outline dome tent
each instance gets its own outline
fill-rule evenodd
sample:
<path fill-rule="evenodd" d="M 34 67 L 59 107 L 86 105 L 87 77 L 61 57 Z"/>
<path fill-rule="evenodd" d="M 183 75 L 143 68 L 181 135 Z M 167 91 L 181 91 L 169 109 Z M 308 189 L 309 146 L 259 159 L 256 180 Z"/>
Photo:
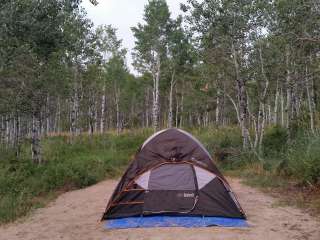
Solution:
<path fill-rule="evenodd" d="M 202 221 L 200 225 L 219 225 L 219 221 L 215 224 L 219 220 L 227 221 L 229 225 L 233 226 L 244 222 L 245 215 L 227 181 L 214 164 L 210 155 L 200 142 L 190 134 L 180 129 L 174 128 L 170 128 L 158 132 L 154 134 L 145 141 L 136 154 L 133 160 L 118 184 L 111 198 L 103 215 L 102 220 L 107 220 L 107 227 L 112 228 L 125 227 L 140 227 L 145 225 L 143 219 L 147 219 L 149 223 L 153 217 L 157 222 L 154 226 L 163 226 L 159 221 L 164 221 L 163 217 L 166 217 L 164 226 L 169 226 L 170 222 L 168 219 L 175 221 L 178 219 L 180 225 L 185 226 L 185 223 L 181 223 L 181 219 L 187 219 L 189 222 L 191 217 L 193 223 L 196 217 L 201 217 L 206 220 L 207 224 Z M 137 225 L 137 218 L 139 218 L 139 224 Z M 176 221 L 173 225 L 177 226 Z"/>

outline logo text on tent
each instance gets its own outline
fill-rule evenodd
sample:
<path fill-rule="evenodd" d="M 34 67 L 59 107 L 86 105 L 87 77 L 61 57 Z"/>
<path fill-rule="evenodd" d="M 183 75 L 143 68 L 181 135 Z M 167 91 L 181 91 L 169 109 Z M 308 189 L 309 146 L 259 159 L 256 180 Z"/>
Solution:
<path fill-rule="evenodd" d="M 183 193 L 183 197 L 187 198 L 194 197 L 194 193 Z"/>

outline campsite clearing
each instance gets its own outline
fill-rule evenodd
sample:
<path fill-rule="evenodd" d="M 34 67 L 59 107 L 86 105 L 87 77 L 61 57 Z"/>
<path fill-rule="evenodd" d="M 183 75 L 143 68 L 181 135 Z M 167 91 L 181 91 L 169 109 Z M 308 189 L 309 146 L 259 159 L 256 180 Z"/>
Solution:
<path fill-rule="evenodd" d="M 238 196 L 239 200 L 247 214 L 250 228 L 223 228 L 219 227 L 197 228 L 160 228 L 138 229 L 112 230 L 105 230 L 99 221 L 104 211 L 105 205 L 118 181 L 112 180 L 107 180 L 90 187 L 84 189 L 68 192 L 63 194 L 45 208 L 38 209 L 30 215 L 15 222 L 0 227 L 0 240 L 19 240 L 17 239 L 32 240 L 49 239 L 52 240 L 60 239 L 69 240 L 75 239 L 82 240 L 95 240 L 104 239 L 113 240 L 154 239 L 199 239 L 203 240 L 207 239 L 258 240 L 284 240 L 288 239 L 307 240 L 320 240 L 320 221 L 310 216 L 302 210 L 291 207 L 286 207 L 278 206 L 276 199 L 263 193 L 258 190 L 242 184 L 239 179 L 231 178 L 227 179 Z"/>

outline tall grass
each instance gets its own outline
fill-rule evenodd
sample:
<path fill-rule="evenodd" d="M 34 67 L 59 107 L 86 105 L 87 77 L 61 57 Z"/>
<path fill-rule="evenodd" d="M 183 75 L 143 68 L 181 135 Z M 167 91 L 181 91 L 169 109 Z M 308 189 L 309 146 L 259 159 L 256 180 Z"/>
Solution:
<path fill-rule="evenodd" d="M 294 205 L 309 209 L 312 214 L 320 214 L 320 134 L 311 134 L 307 131 L 299 130 L 289 139 L 287 130 L 278 126 L 275 126 L 267 128 L 262 147 L 259 157 L 251 151 L 243 151 L 241 148 L 241 141 L 240 134 L 237 128 L 215 129 L 203 129 L 195 131 L 199 136 L 211 150 L 214 154 L 216 160 L 225 174 L 241 177 L 247 184 L 264 189 L 272 189 L 272 192 L 280 196 L 281 202 L 287 205 Z"/>
<path fill-rule="evenodd" d="M 320 184 L 320 135 L 314 135 L 310 136 L 304 135 L 294 141 L 289 148 L 287 152 L 286 157 L 284 160 L 283 168 L 288 175 L 293 176 L 297 178 L 302 182 L 309 185 L 316 184 Z"/>
<path fill-rule="evenodd" d="M 286 129 L 277 126 L 267 128 L 263 142 L 262 151 L 258 159 L 257 155 L 249 151 L 241 151 L 241 140 L 235 128 L 226 134 L 232 138 L 233 143 L 229 143 L 226 149 L 230 148 L 230 146 L 238 150 L 237 154 L 231 154 L 226 161 L 220 164 L 223 169 L 227 170 L 231 170 L 235 173 L 260 176 L 273 178 L 276 177 L 283 177 L 297 182 L 303 184 L 315 185 L 320 184 L 320 134 L 313 135 L 307 132 L 299 132 L 296 134 L 294 139 L 289 139 Z M 224 135 L 220 133 L 220 147 L 225 145 L 226 141 Z M 208 145 L 210 146 L 213 142 L 215 146 L 219 146 L 216 140 L 211 141 L 209 137 L 204 141 L 209 141 Z M 209 133 L 204 134 L 209 136 Z M 215 150 L 220 149 L 216 147 Z"/>
<path fill-rule="evenodd" d="M 138 147 L 144 140 L 149 135 L 150 131 L 141 131 L 122 134 L 118 136 L 111 134 L 92 136 L 79 136 L 72 145 L 68 142 L 71 140 L 67 137 L 51 137 L 43 140 L 43 151 L 45 163 L 39 166 L 32 164 L 29 155 L 29 147 L 26 145 L 20 159 L 16 159 L 13 153 L 8 150 L 2 150 L 0 154 L 0 222 L 8 222 L 14 220 L 18 217 L 24 215 L 34 208 L 42 205 L 47 199 L 56 195 L 57 191 L 64 191 L 91 185 L 108 177 L 114 177 L 119 175 L 127 165 L 131 157 L 136 151 Z"/>
<path fill-rule="evenodd" d="M 21 156 L 18 160 L 12 151 L 4 149 L 0 150 L 0 223 L 9 222 L 28 213 L 32 209 L 43 205 L 47 200 L 55 197 L 58 193 L 91 185 L 106 178 L 112 178 L 120 175 L 142 142 L 153 132 L 149 129 L 128 131 L 118 136 L 111 133 L 89 137 L 85 135 L 77 137 L 71 145 L 69 136 L 53 136 L 42 140 L 44 164 L 38 166 L 31 163 L 29 144 L 23 146 Z M 263 187 L 286 187 L 289 180 L 303 185 L 314 186 L 320 183 L 320 135 L 310 135 L 303 133 L 296 134 L 296 138 L 289 141 L 285 128 L 275 127 L 266 129 L 261 155 L 259 159 L 251 152 L 242 152 L 241 135 L 237 127 L 189 129 L 205 146 L 213 155 L 222 170 L 235 175 L 245 177 L 251 185 Z"/>

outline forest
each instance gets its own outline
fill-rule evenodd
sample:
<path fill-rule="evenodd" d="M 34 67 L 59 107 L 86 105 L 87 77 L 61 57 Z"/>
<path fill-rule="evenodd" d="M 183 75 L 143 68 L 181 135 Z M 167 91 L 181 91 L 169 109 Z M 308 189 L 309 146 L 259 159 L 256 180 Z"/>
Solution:
<path fill-rule="evenodd" d="M 320 103 L 320 2 L 316 0 L 189 0 L 180 6 L 181 11 L 177 18 L 171 16 L 166 0 L 148 0 L 144 10 L 143 21 L 131 28 L 135 38 L 135 45 L 132 56 L 135 73 L 131 72 L 127 62 L 127 50 L 118 36 L 116 26 L 108 25 L 94 26 L 81 5 L 81 0 L 0 0 L 0 218 L 0 222 L 11 221 L 24 214 L 40 202 L 34 202 L 34 197 L 57 190 L 64 186 L 83 187 L 120 173 L 132 154 L 149 134 L 160 129 L 175 127 L 188 129 L 201 139 L 215 156 L 223 162 L 223 168 L 243 173 L 247 168 L 247 174 L 256 179 L 260 174 L 261 185 L 281 185 L 289 179 L 313 189 L 319 189 L 320 179 Z M 91 0 L 92 4 L 99 8 L 99 1 Z M 320 202 L 316 201 L 316 208 L 320 211 Z"/>

